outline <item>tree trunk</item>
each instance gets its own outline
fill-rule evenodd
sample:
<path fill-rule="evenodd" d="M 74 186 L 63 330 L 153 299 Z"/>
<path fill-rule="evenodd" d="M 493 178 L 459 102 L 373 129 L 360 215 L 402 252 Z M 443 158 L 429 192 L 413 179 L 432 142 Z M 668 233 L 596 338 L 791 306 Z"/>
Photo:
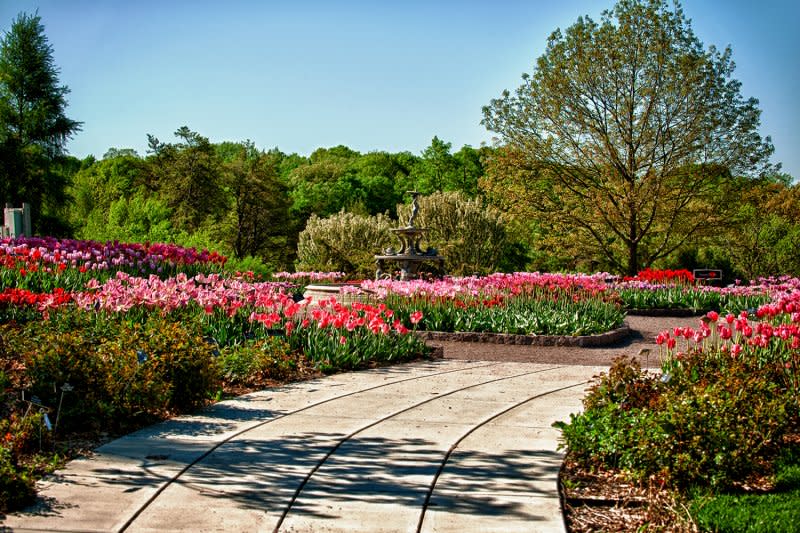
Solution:
<path fill-rule="evenodd" d="M 636 276 L 639 271 L 638 248 L 638 242 L 634 240 L 628 241 L 628 253 L 627 276 Z"/>

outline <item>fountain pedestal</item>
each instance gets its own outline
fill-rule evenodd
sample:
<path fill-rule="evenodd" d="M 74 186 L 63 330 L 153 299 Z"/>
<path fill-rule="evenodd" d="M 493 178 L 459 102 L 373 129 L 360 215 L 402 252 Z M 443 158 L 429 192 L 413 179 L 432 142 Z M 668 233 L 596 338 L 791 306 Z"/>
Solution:
<path fill-rule="evenodd" d="M 419 193 L 415 191 L 407 191 L 413 196 L 412 211 L 408 225 L 404 228 L 396 228 L 391 230 L 398 238 L 401 245 L 398 251 L 391 248 L 386 249 L 383 254 L 375 255 L 376 269 L 376 280 L 381 278 L 392 277 L 392 273 L 386 273 L 386 264 L 393 263 L 400 267 L 400 280 L 404 281 L 416 277 L 419 273 L 422 266 L 427 263 L 434 263 L 440 276 L 444 271 L 444 258 L 438 255 L 437 251 L 430 247 L 423 251 L 420 243 L 428 229 L 422 228 L 417 228 L 413 225 L 419 209 L 417 199 Z"/>

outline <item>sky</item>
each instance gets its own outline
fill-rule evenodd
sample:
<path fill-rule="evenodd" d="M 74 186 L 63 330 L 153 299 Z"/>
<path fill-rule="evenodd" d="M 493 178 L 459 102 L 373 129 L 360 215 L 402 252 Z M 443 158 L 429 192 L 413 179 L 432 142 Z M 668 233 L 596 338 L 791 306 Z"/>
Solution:
<path fill-rule="evenodd" d="M 258 148 L 309 155 L 314 149 L 342 144 L 361 152 L 380 151 L 421 153 L 435 135 L 454 146 L 492 144 L 492 134 L 481 125 L 481 108 L 506 89 L 513 91 L 544 51 L 547 38 L 555 28 L 567 29 L 582 14 L 599 21 L 602 10 L 613 7 L 612 0 L 408 0 L 398 1 L 228 0 L 1 0 L 0 28 L 4 33 L 19 12 L 39 12 L 60 73 L 60 82 L 69 87 L 67 116 L 84 124 L 66 147 L 74 157 L 101 156 L 110 148 L 132 148 L 145 155 L 149 133 L 166 142 L 175 141 L 174 131 L 184 125 L 215 142 L 252 140 Z M 696 35 L 707 46 L 731 46 L 743 97 L 757 97 L 762 111 L 761 135 L 771 135 L 775 148 L 773 161 L 783 163 L 783 171 L 800 179 L 800 30 L 800 2 L 789 0 L 683 0 L 682 5 Z"/>

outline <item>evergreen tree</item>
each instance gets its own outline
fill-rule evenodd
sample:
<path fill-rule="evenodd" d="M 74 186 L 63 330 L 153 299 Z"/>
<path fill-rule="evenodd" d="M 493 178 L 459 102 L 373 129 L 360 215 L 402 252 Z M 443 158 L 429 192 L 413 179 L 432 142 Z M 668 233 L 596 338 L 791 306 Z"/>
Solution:
<path fill-rule="evenodd" d="M 64 192 L 66 181 L 54 163 L 65 155 L 65 144 L 81 127 L 81 123 L 66 117 L 68 87 L 59 84 L 59 70 L 53 61 L 53 49 L 46 38 L 40 16 L 20 13 L 0 42 L 0 200 L 17 204 L 26 201 L 33 205 L 34 226 L 40 230 L 47 229 L 46 211 L 59 207 L 66 199 Z"/>

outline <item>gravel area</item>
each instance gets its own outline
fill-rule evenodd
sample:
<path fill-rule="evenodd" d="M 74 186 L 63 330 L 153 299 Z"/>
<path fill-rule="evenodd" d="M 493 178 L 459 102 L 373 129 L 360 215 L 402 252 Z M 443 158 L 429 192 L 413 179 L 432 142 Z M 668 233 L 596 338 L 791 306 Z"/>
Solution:
<path fill-rule="evenodd" d="M 583 347 L 533 346 L 444 341 L 430 341 L 430 345 L 443 348 L 443 358 L 450 359 L 499 361 L 525 362 L 595 366 L 610 365 L 614 358 L 621 355 L 627 355 L 639 358 L 642 367 L 656 368 L 660 366 L 659 355 L 659 346 L 655 344 L 655 336 L 661 331 L 678 326 L 686 326 L 697 327 L 701 316 L 683 317 L 628 316 L 625 321 L 631 329 L 631 334 L 621 341 L 604 347 Z M 649 350 L 649 355 L 639 355 L 643 350 Z"/>

